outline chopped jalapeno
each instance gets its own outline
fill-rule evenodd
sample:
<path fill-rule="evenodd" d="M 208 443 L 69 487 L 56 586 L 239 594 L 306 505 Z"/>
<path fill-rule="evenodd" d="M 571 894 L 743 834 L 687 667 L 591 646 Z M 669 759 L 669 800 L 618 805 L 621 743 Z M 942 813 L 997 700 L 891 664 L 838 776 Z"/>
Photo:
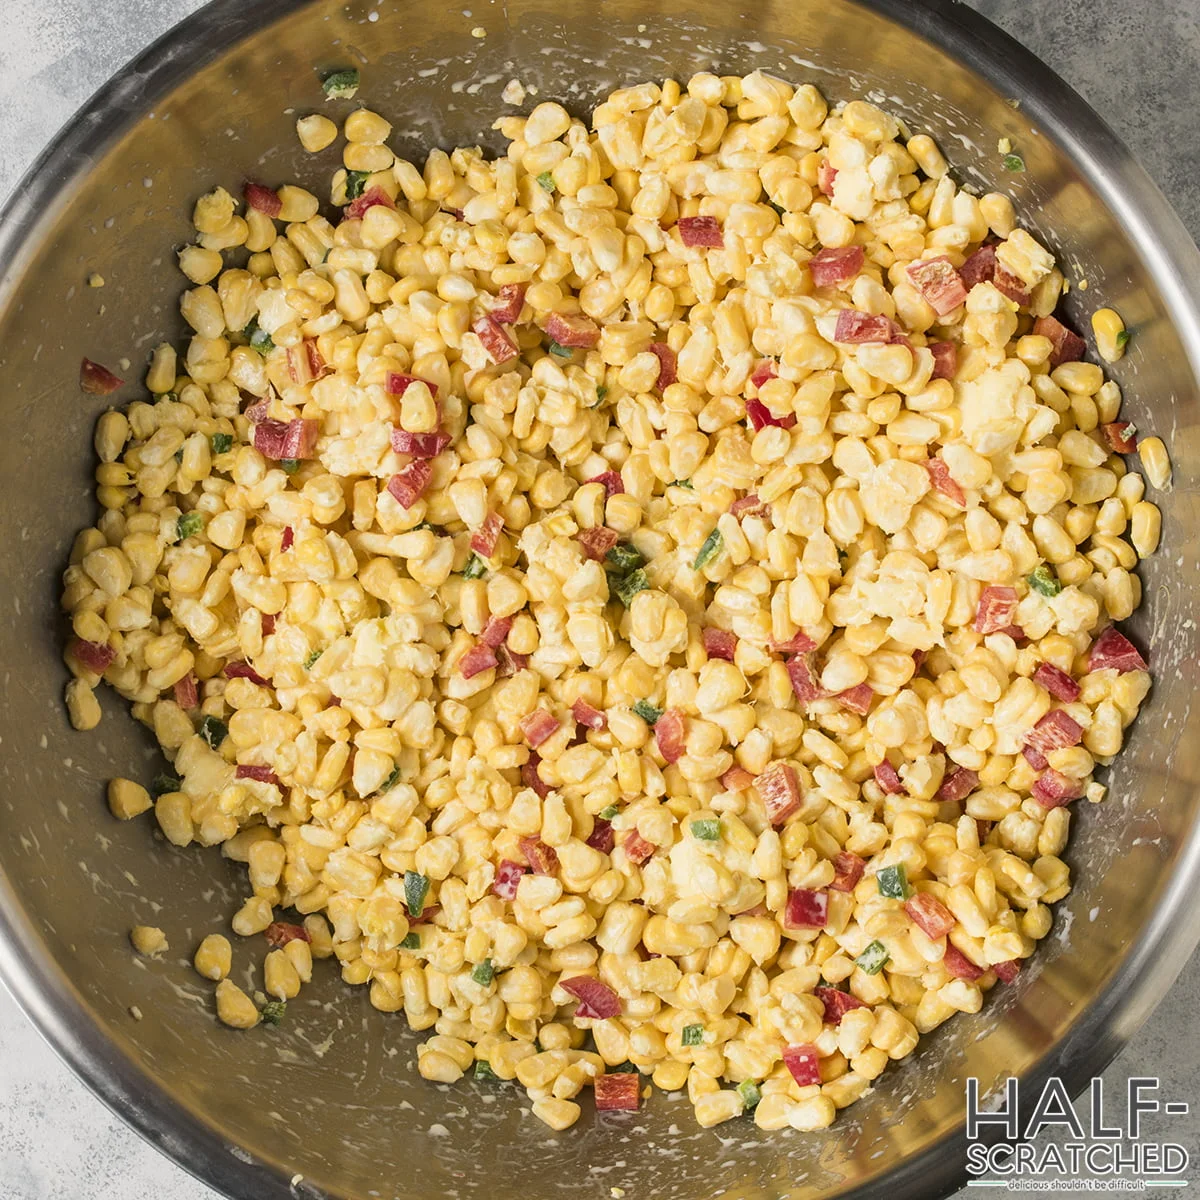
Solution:
<path fill-rule="evenodd" d="M 233 440 L 232 435 L 218 432 L 210 435 L 210 444 L 211 452 L 217 455 L 228 452 L 232 448 Z"/>
<path fill-rule="evenodd" d="M 292 459 L 282 459 L 278 461 L 280 467 L 288 476 L 293 475 L 299 470 L 300 464 L 300 460 Z"/>
<path fill-rule="evenodd" d="M 348 200 L 353 200 L 361 197 L 365 189 L 366 182 L 371 172 L 346 170 L 346 178 L 345 193 Z"/>
<path fill-rule="evenodd" d="M 548 192 L 552 193 L 555 189 L 555 183 L 551 172 L 547 170 L 541 173 L 536 177 L 539 185 Z"/>
<path fill-rule="evenodd" d="M 606 561 L 622 574 L 626 574 L 643 565 L 645 560 L 640 552 L 633 546 L 627 543 L 618 543 L 609 550 L 606 555 Z"/>
<path fill-rule="evenodd" d="M 1011 172 L 1025 172 L 1025 163 L 1023 159 L 1019 154 L 1013 153 L 1009 153 L 1004 156 L 1003 161 L 1004 170 Z"/>
<path fill-rule="evenodd" d="M 306 656 L 303 665 L 306 670 L 310 669 L 323 654 L 323 650 L 318 649 L 313 651 Z"/>
<path fill-rule="evenodd" d="M 419 917 L 423 911 L 426 898 L 430 888 L 430 879 L 423 874 L 412 871 L 406 871 L 404 877 L 404 886 L 406 902 L 411 917 Z"/>
<path fill-rule="evenodd" d="M 737 1091 L 741 1098 L 745 1110 L 753 1109 L 759 1102 L 762 1096 L 761 1090 L 757 1083 L 751 1080 L 745 1080 L 737 1086 Z"/>
<path fill-rule="evenodd" d="M 881 867 L 877 873 L 877 886 L 879 894 L 886 897 L 902 900 L 907 900 L 911 892 L 907 879 L 905 866 L 901 863 L 896 865 Z"/>
<path fill-rule="evenodd" d="M 482 986 L 487 986 L 491 984 L 493 980 L 495 972 L 491 958 L 486 958 L 475 966 L 471 972 L 471 977 L 474 981 Z"/>
<path fill-rule="evenodd" d="M 598 815 L 599 819 L 610 821 L 620 812 L 616 804 L 612 804 L 603 809 Z"/>
<path fill-rule="evenodd" d="M 638 700 L 633 706 L 633 711 L 649 724 L 654 725 L 662 714 L 662 710 L 645 700 Z"/>
<path fill-rule="evenodd" d="M 480 1060 L 476 1062 L 474 1070 L 474 1079 L 492 1082 L 499 1082 L 500 1078 L 485 1060 Z"/>
<path fill-rule="evenodd" d="M 182 781 L 177 777 L 166 773 L 162 773 L 155 777 L 149 789 L 152 795 L 156 798 L 164 794 L 179 791 L 182 786 Z"/>
<path fill-rule="evenodd" d="M 573 353 L 572 348 L 561 345 L 555 341 L 551 340 L 548 346 L 548 352 L 555 357 L 566 358 L 570 357 Z"/>
<path fill-rule="evenodd" d="M 384 792 L 389 791 L 399 780 L 401 772 L 400 767 L 396 766 L 387 778 L 380 786 L 379 791 Z"/>
<path fill-rule="evenodd" d="M 182 445 L 174 454 L 174 458 L 177 463 L 182 464 L 184 452 Z"/>
<path fill-rule="evenodd" d="M 468 559 L 463 569 L 462 574 L 465 579 L 478 579 L 483 577 L 486 573 L 487 567 L 481 558 L 473 552 Z"/>
<path fill-rule="evenodd" d="M 772 209 L 781 217 L 786 215 L 786 209 L 782 206 L 772 201 L 768 203 Z"/>
<path fill-rule="evenodd" d="M 263 355 L 270 353 L 274 348 L 274 344 L 270 335 L 259 327 L 257 318 L 253 318 L 242 332 L 247 338 L 251 347 Z"/>
<path fill-rule="evenodd" d="M 609 389 L 606 385 L 601 384 L 596 386 L 597 402 L 603 402 L 608 395 Z"/>
<path fill-rule="evenodd" d="M 615 578 L 610 575 L 610 590 L 615 591 L 618 597 L 627 608 L 631 606 L 634 596 L 639 592 L 649 588 L 649 582 L 644 570 L 638 568 L 623 576 Z"/>
<path fill-rule="evenodd" d="M 1046 563 L 1038 565 L 1027 577 L 1027 581 L 1032 589 L 1044 596 L 1050 597 L 1058 595 L 1062 590 L 1062 586 L 1054 572 Z"/>
<path fill-rule="evenodd" d="M 719 841 L 721 831 L 719 819 L 699 819 L 691 821 L 690 826 L 693 836 L 699 840 L 710 841 Z"/>
<path fill-rule="evenodd" d="M 356 69 L 350 68 L 335 71 L 325 76 L 322 82 L 322 87 L 328 99 L 352 99 L 360 85 L 360 72 Z"/>
<path fill-rule="evenodd" d="M 696 1046 L 702 1044 L 705 1030 L 703 1024 L 691 1024 L 683 1027 L 681 1037 L 682 1046 Z"/>
<path fill-rule="evenodd" d="M 202 514 L 198 512 L 189 512 L 180 516 L 177 521 L 177 541 L 181 541 L 200 532 L 204 526 L 204 522 Z"/>
<path fill-rule="evenodd" d="M 210 715 L 206 715 L 202 718 L 199 729 L 200 735 L 211 749 L 217 749 L 228 735 L 228 727 L 224 722 Z"/>
<path fill-rule="evenodd" d="M 702 569 L 715 559 L 721 552 L 723 548 L 723 537 L 718 528 L 714 529 L 704 541 L 693 563 L 693 569 L 698 570 Z"/>
<path fill-rule="evenodd" d="M 856 957 L 855 962 L 857 966 L 867 974 L 876 976 L 889 960 L 890 956 L 888 951 L 881 941 L 875 939 Z"/>
<path fill-rule="evenodd" d="M 690 490 L 694 490 L 694 487 L 690 479 L 682 479 L 680 480 L 675 480 L 668 484 L 669 487 L 678 487 Z"/>
<path fill-rule="evenodd" d="M 278 1000 L 269 1000 L 263 1006 L 261 1013 L 261 1018 L 264 1024 L 277 1027 L 281 1024 L 286 1012 L 287 1007 L 286 1002 Z"/>
<path fill-rule="evenodd" d="M 416 932 L 411 932 L 400 942 L 400 948 L 406 950 L 416 950 L 420 948 L 420 935 Z"/>
<path fill-rule="evenodd" d="M 1117 333 L 1115 341 L 1118 347 L 1123 347 L 1128 344 L 1132 336 L 1132 332 L 1126 328 Z"/>

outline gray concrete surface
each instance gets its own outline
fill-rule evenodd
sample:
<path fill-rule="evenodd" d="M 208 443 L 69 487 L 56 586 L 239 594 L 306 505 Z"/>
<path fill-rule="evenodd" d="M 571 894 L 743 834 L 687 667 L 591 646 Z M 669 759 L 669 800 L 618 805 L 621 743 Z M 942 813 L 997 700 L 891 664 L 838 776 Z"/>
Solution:
<path fill-rule="evenodd" d="M 1003 26 L 1064 76 L 1121 134 L 1164 189 L 1195 235 L 1200 237 L 1200 140 L 1194 124 L 1200 77 L 1200 7 L 1195 0 L 1162 0 L 1151 7 L 1137 0 L 972 0 L 973 6 Z M 43 1043 L 4 991 L 0 988 L 0 1200 L 211 1200 L 216 1194 L 158 1155 L 93 1098 Z M 201 5 L 195 0 L 2 0 L 4 35 L 0 42 L 0 194 L 8 193 L 47 140 L 96 87 L 160 33 Z M 1200 986 L 1200 959 L 1193 957 L 1169 995 L 1105 1075 L 1108 1094 L 1123 1093 L 1129 1075 L 1160 1076 L 1168 1099 L 1196 1100 L 1200 1069 L 1200 1038 L 1195 1034 L 1195 996 Z M 1200 1160 L 1200 1113 L 1194 1105 L 1189 1116 L 1174 1119 L 1168 1133 Z M 975 1200 L 1001 1194 L 990 1189 L 963 1190 Z M 1191 1178 L 1200 1184 L 1200 1167 Z"/>

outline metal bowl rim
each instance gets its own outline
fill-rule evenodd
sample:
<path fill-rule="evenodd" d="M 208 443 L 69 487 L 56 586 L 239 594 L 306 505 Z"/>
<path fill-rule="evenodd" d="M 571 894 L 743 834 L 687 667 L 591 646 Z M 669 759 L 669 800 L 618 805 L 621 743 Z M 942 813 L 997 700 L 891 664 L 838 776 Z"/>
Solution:
<path fill-rule="evenodd" d="M 1022 110 L 1057 145 L 1122 223 L 1173 317 L 1195 374 L 1200 379 L 1200 252 L 1164 196 L 1114 132 L 1074 90 L 1021 44 L 957 0 L 847 0 L 856 7 L 873 11 L 946 52 L 1004 95 L 1019 98 Z M 288 1170 L 236 1148 L 116 1049 L 89 1012 L 77 988 L 40 948 L 40 939 L 7 878 L 0 873 L 0 979 L 55 1052 L 107 1107 L 185 1171 L 227 1196 L 296 1197 Z M 0 212 L 0 260 L 11 265 L 0 281 L 0 306 L 7 306 L 39 227 L 51 221 L 56 199 L 91 167 L 115 139 L 195 71 L 267 25 L 324 0 L 213 0 L 159 37 L 91 96 L 31 165 Z M 1024 1078 L 1036 1085 L 1052 1074 L 1061 1077 L 1074 1096 L 1107 1065 L 1154 1010 L 1200 940 L 1200 909 L 1188 902 L 1200 881 L 1200 822 L 1180 848 L 1176 868 L 1140 938 L 1103 991 L 1092 1000 L 1068 1033 Z M 949 1194 L 967 1180 L 966 1169 L 955 1149 L 964 1128 L 962 1120 L 923 1150 L 900 1163 L 886 1181 L 895 1200 L 923 1200 Z M 866 1182 L 843 1194 L 844 1200 L 865 1200 L 878 1183 Z"/>

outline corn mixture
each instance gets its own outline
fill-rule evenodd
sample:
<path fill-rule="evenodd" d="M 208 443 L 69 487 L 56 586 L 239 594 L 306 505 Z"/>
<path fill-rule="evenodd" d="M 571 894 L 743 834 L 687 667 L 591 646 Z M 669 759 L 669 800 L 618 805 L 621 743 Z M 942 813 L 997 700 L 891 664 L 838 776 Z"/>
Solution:
<path fill-rule="evenodd" d="M 395 157 L 384 117 L 350 104 L 328 212 L 302 187 L 247 184 L 244 207 L 219 186 L 195 204 L 196 242 L 180 252 L 187 348 L 157 347 L 145 380 L 150 396 L 102 414 L 95 434 L 100 519 L 76 538 L 62 600 L 73 624 L 66 703 L 78 729 L 96 726 L 101 678 L 129 700 L 173 766 L 153 787 L 114 779 L 108 802 L 120 819 L 151 811 L 171 843 L 215 846 L 248 869 L 248 896 L 231 930 L 268 947 L 257 1000 L 231 980 L 231 941 L 208 935 L 194 954 L 225 1025 L 277 1024 L 321 957 L 430 1039 L 418 1051 L 422 1077 L 519 1080 L 541 1121 L 560 1131 L 577 1121 L 585 1087 L 600 1110 L 637 1108 L 646 1084 L 686 1090 L 704 1127 L 750 1112 L 761 1129 L 825 1127 L 927 1032 L 1018 974 L 1068 890 L 1069 801 L 1104 797 L 1092 771 L 1115 756 L 1151 682 L 1144 657 L 1115 626 L 1139 606 L 1138 559 L 1156 549 L 1161 517 L 1122 455 L 1137 452 L 1154 487 L 1168 484 L 1166 448 L 1119 420 L 1121 394 L 1055 312 L 1065 278 L 1004 197 L 958 188 L 934 142 L 859 99 L 830 110 L 818 91 L 756 74 L 620 89 L 583 124 L 554 102 L 496 121 L 508 154 L 432 150 L 423 168 Z M 1118 314 L 1103 308 L 1092 323 L 1102 357 L 1113 362 L 1129 340 Z M 339 136 L 327 116 L 300 119 L 300 141 L 316 153 Z M 85 359 L 84 390 L 110 392 L 122 381 Z M 138 928 L 132 941 L 145 954 L 166 948 L 161 930 Z"/>

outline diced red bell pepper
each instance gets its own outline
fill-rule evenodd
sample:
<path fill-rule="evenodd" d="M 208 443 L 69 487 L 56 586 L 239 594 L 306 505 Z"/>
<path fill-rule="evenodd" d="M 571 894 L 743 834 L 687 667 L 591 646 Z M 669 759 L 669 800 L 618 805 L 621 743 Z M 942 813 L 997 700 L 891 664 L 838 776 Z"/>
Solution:
<path fill-rule="evenodd" d="M 737 636 L 731 632 L 711 627 L 705 627 L 702 632 L 702 638 L 705 651 L 709 659 L 719 659 L 734 662 L 738 640 Z"/>
<path fill-rule="evenodd" d="M 267 942 L 274 948 L 280 948 L 292 941 L 312 942 L 311 936 L 303 925 L 285 922 L 271 922 L 264 932 Z"/>
<path fill-rule="evenodd" d="M 459 674 L 465 679 L 469 679 L 487 670 L 497 668 L 498 660 L 494 649 L 484 644 L 477 644 L 467 651 L 459 661 L 458 666 Z"/>
<path fill-rule="evenodd" d="M 1031 794 L 1038 804 L 1047 810 L 1062 806 L 1083 795 L 1083 786 L 1080 781 L 1069 778 L 1054 769 L 1045 769 L 1031 787 Z"/>
<path fill-rule="evenodd" d="M 506 900 L 513 900 L 516 896 L 521 877 L 527 873 L 527 867 L 511 860 L 502 860 L 497 869 L 492 887 L 492 891 L 498 896 Z"/>
<path fill-rule="evenodd" d="M 513 617 L 490 617 L 480 637 L 481 643 L 494 649 L 502 645 L 506 639 L 513 623 Z"/>
<path fill-rule="evenodd" d="M 289 525 L 284 527 L 280 541 L 280 552 L 286 552 L 291 548 L 294 543 L 295 537 L 293 527 Z"/>
<path fill-rule="evenodd" d="M 546 319 L 545 332 L 558 345 L 565 347 L 591 349 L 599 343 L 601 331 L 596 322 L 582 314 L 551 312 Z"/>
<path fill-rule="evenodd" d="M 593 1084 L 595 1107 L 597 1111 L 634 1111 L 638 1109 L 640 1090 L 640 1076 L 632 1071 L 631 1072 L 609 1073 L 596 1077 Z"/>
<path fill-rule="evenodd" d="M 266 418 L 252 426 L 252 444 L 266 458 L 278 461 L 288 459 L 297 460 L 312 458 L 321 425 L 318 420 L 298 418 L 286 423 Z"/>
<path fill-rule="evenodd" d="M 1046 316 L 1037 318 L 1033 327 L 1033 333 L 1048 338 L 1052 345 L 1050 360 L 1051 366 L 1055 367 L 1064 362 L 1081 360 L 1086 350 L 1086 343 L 1083 338 L 1076 334 L 1053 316 Z"/>
<path fill-rule="evenodd" d="M 265 397 L 251 404 L 244 410 L 243 414 L 252 425 L 256 425 L 267 420 L 269 412 L 269 400 Z M 282 446 L 282 436 L 279 444 Z M 275 424 L 284 424 L 279 421 Z"/>
<path fill-rule="evenodd" d="M 756 494 L 751 493 L 733 500 L 729 510 L 732 515 L 740 517 L 765 514 L 768 510 L 768 505 L 759 498 Z"/>
<path fill-rule="evenodd" d="M 579 698 L 573 704 L 572 711 L 576 721 L 587 728 L 597 731 L 607 728 L 608 721 L 605 712 L 593 706 L 586 700 Z"/>
<path fill-rule="evenodd" d="M 860 881 L 865 870 L 865 861 L 857 854 L 847 851 L 840 851 L 833 859 L 835 875 L 829 886 L 831 890 L 848 893 L 853 891 Z"/>
<path fill-rule="evenodd" d="M 865 1003 L 850 993 L 829 986 L 816 986 L 813 993 L 821 1000 L 824 1007 L 824 1022 L 837 1026 L 846 1013 L 855 1009 L 867 1007 Z"/>
<path fill-rule="evenodd" d="M 123 385 L 124 380 L 118 377 L 102 365 L 85 357 L 81 359 L 80 376 L 80 388 L 84 393 L 99 395 L 111 394 Z"/>
<path fill-rule="evenodd" d="M 531 751 L 528 759 L 521 767 L 520 774 L 523 785 L 534 791 L 540 798 L 544 799 L 552 789 L 540 776 L 540 764 L 542 760 L 536 751 Z"/>
<path fill-rule="evenodd" d="M 967 289 L 948 256 L 938 256 L 910 263 L 906 269 L 909 280 L 939 316 L 945 316 L 961 305 L 967 297 Z"/>
<path fill-rule="evenodd" d="M 1021 278 L 997 262 L 992 280 L 993 285 L 1005 296 L 1020 306 L 1027 306 L 1030 301 L 1030 292 Z"/>
<path fill-rule="evenodd" d="M 635 829 L 628 834 L 622 844 L 625 853 L 628 860 L 636 865 L 640 865 L 647 861 L 657 850 L 657 846 L 641 836 Z"/>
<path fill-rule="evenodd" d="M 962 800 L 978 787 L 979 779 L 978 774 L 972 770 L 959 766 L 953 766 L 945 775 L 936 795 L 938 800 L 946 802 L 957 802 Z"/>
<path fill-rule="evenodd" d="M 392 449 L 401 454 L 407 454 L 416 459 L 429 460 L 440 454 L 451 442 L 451 435 L 440 431 L 416 433 L 393 427 L 390 438 Z"/>
<path fill-rule="evenodd" d="M 591 528 L 580 530 L 577 535 L 577 539 L 588 558 L 600 562 L 605 561 L 606 556 L 619 542 L 620 536 L 616 531 L 604 526 L 596 526 Z"/>
<path fill-rule="evenodd" d="M 391 477 L 386 489 L 403 509 L 410 509 L 421 497 L 431 481 L 433 469 L 429 459 L 415 459 L 399 472 Z"/>
<path fill-rule="evenodd" d="M 994 275 L 996 264 L 996 247 L 993 243 L 982 246 L 967 258 L 959 270 L 960 278 L 968 290 L 980 282 L 991 282 Z"/>
<path fill-rule="evenodd" d="M 624 493 L 625 489 L 620 473 L 614 470 L 607 470 L 587 480 L 588 483 L 599 483 L 603 485 L 608 497 Z"/>
<path fill-rule="evenodd" d="M 983 969 L 976 965 L 951 943 L 947 943 L 943 960 L 943 964 L 948 972 L 952 977 L 972 982 L 980 978 L 984 973 Z"/>
<path fill-rule="evenodd" d="M 539 708 L 519 719 L 519 723 L 529 745 L 536 748 L 542 744 L 557 732 L 562 722 L 545 708 Z"/>
<path fill-rule="evenodd" d="M 809 260 L 808 265 L 814 285 L 818 287 L 831 287 L 847 282 L 855 277 L 864 265 L 864 250 L 860 245 L 836 248 L 824 248 L 819 251 Z"/>
<path fill-rule="evenodd" d="M 174 690 L 175 701 L 180 708 L 189 711 L 198 707 L 199 701 L 197 680 L 194 674 L 189 671 L 185 676 L 175 683 Z"/>
<path fill-rule="evenodd" d="M 592 831 L 586 840 L 586 844 L 592 848 L 604 854 L 611 854 L 615 846 L 615 837 L 611 822 L 600 818 L 595 818 Z"/>
<path fill-rule="evenodd" d="M 784 642 L 770 641 L 769 646 L 771 652 L 785 654 L 807 654 L 817 649 L 817 642 L 801 629 Z"/>
<path fill-rule="evenodd" d="M 1112 422 L 1101 425 L 1102 430 L 1105 441 L 1113 452 L 1119 454 L 1131 454 L 1136 451 L 1137 443 L 1137 428 L 1132 422 Z"/>
<path fill-rule="evenodd" d="M 827 891 L 805 888 L 796 888 L 789 891 L 784 918 L 785 928 L 800 928 L 823 929 L 828 922 L 829 898 Z"/>
<path fill-rule="evenodd" d="M 866 313 L 853 309 L 843 309 L 838 313 L 834 337 L 836 342 L 847 344 L 860 344 L 877 342 L 890 343 L 897 332 L 894 323 L 886 316 Z"/>
<path fill-rule="evenodd" d="M 559 866 L 559 861 L 556 851 L 545 843 L 538 837 L 523 836 L 518 839 L 519 847 L 526 858 L 532 871 L 537 874 L 550 875 L 557 873 Z"/>
<path fill-rule="evenodd" d="M 866 715 L 876 694 L 869 683 L 864 682 L 840 693 L 835 697 L 841 705 L 860 715 Z"/>
<path fill-rule="evenodd" d="M 685 753 L 685 716 L 679 709 L 666 709 L 654 725 L 655 742 L 666 763 L 676 763 Z"/>
<path fill-rule="evenodd" d="M 905 788 L 897 769 L 887 758 L 875 766 L 873 771 L 876 782 L 886 794 L 903 794 Z"/>
<path fill-rule="evenodd" d="M 1136 647 L 1114 626 L 1110 626 L 1103 631 L 1090 648 L 1088 663 L 1089 671 L 1115 669 L 1120 673 L 1136 670 L 1148 670 L 1148 664 Z"/>
<path fill-rule="evenodd" d="M 928 892 L 917 892 L 905 902 L 904 908 L 911 920 L 931 939 L 937 939 L 949 933 L 956 923 L 956 918 L 942 902 Z"/>
<path fill-rule="evenodd" d="M 277 191 L 263 185 L 248 181 L 244 186 L 243 196 L 248 206 L 261 212 L 273 219 L 278 218 L 282 209 L 282 201 Z"/>
<path fill-rule="evenodd" d="M 1010 984 L 1016 980 L 1021 969 L 1022 963 L 1020 959 L 1012 959 L 1004 962 L 992 965 L 992 969 L 1000 980 Z"/>
<path fill-rule="evenodd" d="M 795 1044 L 784 1047 L 783 1060 L 796 1083 L 802 1087 L 818 1085 L 822 1083 L 819 1066 L 819 1056 L 817 1048 L 811 1044 Z"/>
<path fill-rule="evenodd" d="M 500 514 L 489 512 L 480 527 L 473 535 L 470 542 L 471 549 L 484 558 L 489 558 L 494 554 L 499 536 L 504 526 L 504 519 Z"/>
<path fill-rule="evenodd" d="M 934 357 L 934 367 L 931 378 L 938 379 L 953 380 L 957 367 L 958 349 L 955 343 L 946 341 L 930 342 L 927 347 Z"/>
<path fill-rule="evenodd" d="M 768 765 L 755 782 L 755 786 L 764 805 L 770 824 L 779 826 L 793 813 L 799 809 L 802 798 L 798 777 L 795 768 L 781 760 Z"/>
<path fill-rule="evenodd" d="M 653 342 L 648 349 L 659 359 L 660 367 L 656 385 L 661 392 L 677 381 L 677 353 L 665 342 Z"/>
<path fill-rule="evenodd" d="M 225 678 L 245 678 L 259 686 L 268 686 L 268 681 L 252 668 L 248 662 L 242 661 L 232 661 L 225 664 L 223 671 Z"/>
<path fill-rule="evenodd" d="M 1054 698 L 1064 702 L 1073 702 L 1078 699 L 1081 693 L 1080 685 L 1068 674 L 1053 664 L 1045 662 L 1039 664 L 1032 677 L 1034 681 L 1047 690 Z"/>
<path fill-rule="evenodd" d="M 520 351 L 507 332 L 491 314 L 482 314 L 473 321 L 471 328 L 494 363 L 500 364 L 518 357 Z"/>
<path fill-rule="evenodd" d="M 70 645 L 70 653 L 82 666 L 96 674 L 102 675 L 116 658 L 116 651 L 106 644 L 79 639 L 74 639 Z"/>
<path fill-rule="evenodd" d="M 506 646 L 502 646 L 495 649 L 498 661 L 497 674 L 501 677 L 510 677 L 518 672 L 527 668 L 528 664 L 528 656 L 511 650 Z"/>
<path fill-rule="evenodd" d="M 345 209 L 345 220 L 361 220 L 370 207 L 379 206 L 395 209 L 395 201 L 378 186 L 371 186 L 347 205 Z"/>
<path fill-rule="evenodd" d="M 235 778 L 240 779 L 250 779 L 279 786 L 280 781 L 274 771 L 265 765 L 238 764 L 235 771 Z"/>
<path fill-rule="evenodd" d="M 722 228 L 717 219 L 711 216 L 680 217 L 677 225 L 683 244 L 688 247 L 723 248 L 724 244 Z"/>
<path fill-rule="evenodd" d="M 497 294 L 495 303 L 490 311 L 490 315 L 498 322 L 502 324 L 512 324 L 516 323 L 522 311 L 527 288 L 527 284 L 521 283 L 502 285 Z"/>
<path fill-rule="evenodd" d="M 935 491 L 946 497 L 959 507 L 965 507 L 966 501 L 965 494 L 961 486 L 953 479 L 948 466 L 943 459 L 936 457 L 925 460 L 924 465 L 929 476 L 931 485 Z"/>
<path fill-rule="evenodd" d="M 559 986 L 578 999 L 579 1005 L 576 1010 L 576 1015 L 593 1019 L 608 1019 L 618 1016 L 621 1011 L 620 1001 L 615 991 L 601 980 L 588 976 L 577 976 L 569 979 L 559 979 Z"/>
<path fill-rule="evenodd" d="M 818 187 L 822 194 L 828 197 L 832 197 L 834 193 L 834 185 L 838 171 L 831 164 L 827 158 L 822 158 L 818 165 Z"/>
<path fill-rule="evenodd" d="M 746 412 L 752 427 L 756 431 L 768 426 L 790 429 L 796 425 L 798 419 L 793 413 L 782 416 L 776 416 L 758 398 L 750 398 L 745 401 Z"/>
<path fill-rule="evenodd" d="M 744 768 L 738 765 L 732 766 L 719 777 L 722 788 L 726 791 L 742 791 L 754 784 L 757 777 Z"/>
<path fill-rule="evenodd" d="M 1049 765 L 1048 761 L 1042 752 L 1035 747 L 1027 743 L 1022 747 L 1021 752 L 1026 761 L 1037 771 L 1044 771 Z"/>
<path fill-rule="evenodd" d="M 750 376 L 749 381 L 756 389 L 760 389 L 769 380 L 777 377 L 776 363 L 772 358 L 762 358 Z"/>
<path fill-rule="evenodd" d="M 797 654 L 787 661 L 786 667 L 795 695 L 803 706 L 826 697 L 826 693 L 814 676 L 809 657 L 805 654 Z"/>
<path fill-rule="evenodd" d="M 1045 755 L 1055 749 L 1077 746 L 1083 737 L 1083 728 L 1063 709 L 1055 709 L 1045 714 L 1035 725 L 1028 736 L 1027 743 Z"/>
<path fill-rule="evenodd" d="M 976 632 L 984 634 L 999 632 L 1009 625 L 1018 603 L 1017 593 L 1014 587 L 989 585 L 982 589 L 973 626 Z"/>
<path fill-rule="evenodd" d="M 402 396 L 410 386 L 416 383 L 424 383 L 432 396 L 436 399 L 438 388 L 436 384 L 414 376 L 399 372 L 388 372 L 386 377 L 385 390 L 389 395 Z"/>

